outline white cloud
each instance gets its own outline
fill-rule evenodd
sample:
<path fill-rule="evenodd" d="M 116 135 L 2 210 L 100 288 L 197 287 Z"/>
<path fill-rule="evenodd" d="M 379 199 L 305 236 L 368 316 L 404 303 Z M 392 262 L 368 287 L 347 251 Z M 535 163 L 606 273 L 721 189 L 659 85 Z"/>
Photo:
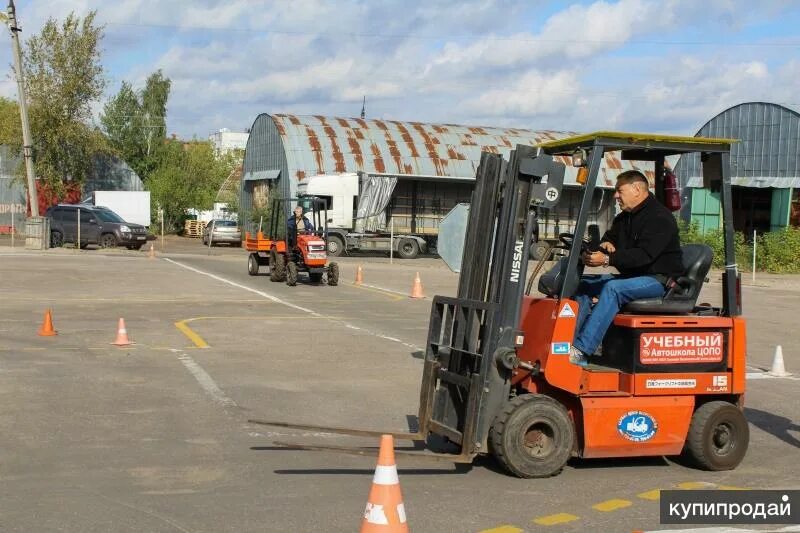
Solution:
<path fill-rule="evenodd" d="M 34 34 L 48 16 L 62 18 L 72 10 L 81 15 L 97 8 L 99 21 L 106 21 L 105 57 L 112 83 L 108 93 L 115 93 L 123 79 L 140 87 L 147 75 L 160 67 L 173 81 L 168 118 L 170 131 L 189 136 L 222 127 L 245 128 L 261 111 L 356 115 L 366 94 L 368 115 L 399 119 L 524 126 L 584 131 L 598 127 L 665 129 L 685 133 L 726 106 L 751 98 L 790 102 L 797 99 L 800 64 L 783 56 L 787 47 L 726 48 L 723 42 L 742 40 L 740 29 L 760 23 L 779 24 L 783 13 L 798 9 L 782 0 L 764 1 L 757 7 L 745 0 L 596 0 L 592 2 L 537 3 L 508 0 L 464 0 L 455 7 L 451 0 L 277 0 L 267 3 L 250 0 L 114 0 L 53 0 L 20 6 L 26 35 Z M 720 45 L 680 46 L 674 43 L 685 41 L 719 40 Z M 0 94 L 15 95 L 14 83 L 0 83 Z M 536 14 L 540 8 L 555 10 L 546 18 Z M 0 46 L 0 62 L 11 62 Z"/>
<path fill-rule="evenodd" d="M 488 109 L 501 116 L 516 115 L 525 116 L 562 114 L 570 108 L 581 93 L 580 83 L 574 71 L 563 71 L 552 73 L 541 72 L 533 70 L 526 73 L 515 82 L 507 87 L 492 89 L 481 94 L 476 98 L 466 101 L 467 108 L 472 111 L 484 112 Z"/>

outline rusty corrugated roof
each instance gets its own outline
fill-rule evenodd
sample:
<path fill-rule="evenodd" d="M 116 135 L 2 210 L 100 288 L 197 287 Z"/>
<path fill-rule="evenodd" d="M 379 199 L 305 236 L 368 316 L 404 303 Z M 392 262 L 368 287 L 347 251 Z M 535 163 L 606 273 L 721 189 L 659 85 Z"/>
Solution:
<path fill-rule="evenodd" d="M 318 115 L 306 116 L 275 114 L 270 116 L 283 142 L 288 164 L 288 174 L 297 181 L 313 175 L 363 171 L 369 173 L 470 178 L 475 176 L 482 150 L 507 156 L 512 148 L 519 144 L 532 146 L 542 142 L 576 135 L 577 132 L 467 126 L 459 125 L 327 117 Z M 607 153 L 598 181 L 598 186 L 613 187 L 616 175 L 624 169 L 638 168 Z M 571 166 L 569 158 L 560 157 L 567 167 L 564 183 L 574 183 L 577 170 Z M 651 181 L 653 172 L 647 172 Z"/>

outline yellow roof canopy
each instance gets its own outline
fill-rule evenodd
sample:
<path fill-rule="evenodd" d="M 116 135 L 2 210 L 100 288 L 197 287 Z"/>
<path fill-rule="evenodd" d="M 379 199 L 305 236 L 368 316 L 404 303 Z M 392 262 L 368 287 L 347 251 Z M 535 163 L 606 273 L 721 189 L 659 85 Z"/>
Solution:
<path fill-rule="evenodd" d="M 676 148 L 669 144 L 696 145 L 724 145 L 728 146 L 739 141 L 738 139 L 713 138 L 667 135 L 646 133 L 640 133 L 605 131 L 594 132 L 541 143 L 537 146 L 552 152 L 557 151 L 559 147 L 574 147 L 578 145 L 590 144 L 596 139 L 618 140 L 625 148 L 629 148 L 633 145 L 643 148 L 662 149 Z"/>

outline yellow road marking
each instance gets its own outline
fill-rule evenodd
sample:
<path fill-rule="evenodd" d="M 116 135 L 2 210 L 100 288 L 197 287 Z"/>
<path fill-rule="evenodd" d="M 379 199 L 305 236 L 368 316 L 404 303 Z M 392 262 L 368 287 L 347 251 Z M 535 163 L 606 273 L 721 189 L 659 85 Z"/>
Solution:
<path fill-rule="evenodd" d="M 199 348 L 207 348 L 209 347 L 202 337 L 201 337 L 188 326 L 187 323 L 188 319 L 183 321 L 175 322 L 176 328 L 180 331 Z"/>
<path fill-rule="evenodd" d="M 660 495 L 661 489 L 656 489 L 650 491 L 644 492 L 637 495 L 639 498 L 647 500 L 660 500 Z"/>
<path fill-rule="evenodd" d="M 746 490 L 748 489 L 740 487 L 725 485 L 718 485 L 717 489 L 724 490 Z"/>
<path fill-rule="evenodd" d="M 522 529 L 512 526 L 508 525 L 504 525 L 495 528 L 483 530 L 478 533 L 522 533 L 523 531 Z"/>
<path fill-rule="evenodd" d="M 591 507 L 594 509 L 603 512 L 610 512 L 619 509 L 631 506 L 632 502 L 628 500 L 620 499 L 611 499 L 606 501 L 596 504 Z"/>
<path fill-rule="evenodd" d="M 534 523 L 547 526 L 570 522 L 578 519 L 578 516 L 567 513 L 559 513 L 557 514 L 549 515 L 537 518 L 533 520 Z"/>
<path fill-rule="evenodd" d="M 707 482 L 685 482 L 677 485 L 678 488 L 684 490 L 693 490 L 712 489 L 716 487 L 716 484 Z"/>
<path fill-rule="evenodd" d="M 247 316 L 225 317 L 212 316 L 202 317 L 194 317 L 175 322 L 175 327 L 185 335 L 188 339 L 192 341 L 197 348 L 208 348 L 209 346 L 203 338 L 189 327 L 188 323 L 201 320 L 215 319 L 222 320 L 248 320 L 283 319 L 293 319 L 298 317 L 294 315 L 292 316 L 263 316 L 253 317 Z"/>

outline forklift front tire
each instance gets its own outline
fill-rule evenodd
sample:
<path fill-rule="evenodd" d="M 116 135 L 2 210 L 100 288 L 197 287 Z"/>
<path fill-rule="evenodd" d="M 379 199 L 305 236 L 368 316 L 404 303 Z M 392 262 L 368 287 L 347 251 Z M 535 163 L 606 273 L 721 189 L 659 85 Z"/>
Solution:
<path fill-rule="evenodd" d="M 490 431 L 490 446 L 496 458 L 511 474 L 521 478 L 540 478 L 553 476 L 559 473 L 571 456 L 575 440 L 575 429 L 567 411 L 559 402 L 547 396 L 536 394 L 527 394 L 517 397 L 509 402 L 495 420 Z"/>
<path fill-rule="evenodd" d="M 742 411 L 736 405 L 723 401 L 712 401 L 703 405 L 696 410 L 692 417 L 684 449 L 685 456 L 702 469 L 714 471 L 730 470 L 736 468 L 744 458 L 748 447 L 749 439 L 749 428 L 748 423 Z"/>

